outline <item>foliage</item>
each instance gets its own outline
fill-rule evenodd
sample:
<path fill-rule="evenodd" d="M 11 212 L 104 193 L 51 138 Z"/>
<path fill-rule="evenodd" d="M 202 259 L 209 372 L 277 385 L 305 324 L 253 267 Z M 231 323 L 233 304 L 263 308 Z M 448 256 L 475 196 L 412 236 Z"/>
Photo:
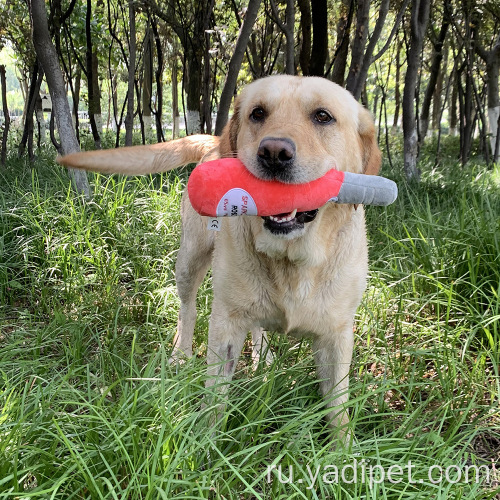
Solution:
<path fill-rule="evenodd" d="M 0 11 L 0 50 L 8 42 L 14 49 L 17 60 L 19 72 L 25 73 L 33 64 L 35 56 L 31 36 L 29 23 L 25 21 L 29 20 L 29 12 L 26 3 L 9 0 L 5 0 L 5 6 Z"/>
<path fill-rule="evenodd" d="M 141 116 L 145 66 L 144 42 L 150 29 L 150 19 L 158 26 L 158 44 L 154 44 L 153 69 L 160 88 L 171 82 L 173 72 L 180 72 L 182 79 L 178 96 L 171 94 L 174 89 L 169 85 L 160 97 L 157 86 L 153 85 L 152 97 L 153 111 L 160 108 L 158 100 L 161 96 L 164 111 L 161 120 L 170 122 L 177 107 L 185 107 L 183 116 L 194 106 L 200 112 L 205 131 L 211 130 L 210 117 L 216 110 L 248 2 L 216 2 L 208 15 L 207 5 L 186 0 L 178 2 L 162 2 L 147 0 L 135 4 L 138 56 L 136 68 L 136 124 Z M 436 51 L 436 42 L 448 8 L 454 15 L 443 46 L 443 58 L 434 96 L 431 128 L 447 130 L 452 126 L 459 128 L 463 139 L 463 162 L 468 158 L 468 138 L 479 131 L 482 137 L 481 152 L 486 157 L 491 156 L 486 140 L 490 132 L 486 109 L 487 101 L 486 84 L 490 78 L 485 61 L 475 53 L 480 50 L 491 50 L 497 37 L 500 11 L 495 1 L 446 0 L 432 3 L 431 17 L 424 44 L 416 99 L 417 109 L 422 104 Z M 362 100 L 373 112 L 381 126 L 390 127 L 400 106 L 404 76 L 410 44 L 410 4 L 402 2 L 390 2 L 389 11 L 374 52 L 383 54 L 370 67 Z M 106 126 L 114 104 L 119 119 L 126 98 L 129 50 L 128 6 L 123 0 L 92 0 L 90 31 L 97 58 L 101 103 Z M 47 4 L 53 37 L 68 81 L 74 89 L 81 71 L 79 110 L 89 110 L 86 70 L 86 2 L 63 1 Z M 279 17 L 284 18 L 287 1 L 263 0 L 238 76 L 237 88 L 231 90 L 230 95 L 254 78 L 284 71 L 285 46 L 284 35 L 275 19 L 272 4 L 276 5 Z M 23 88 L 28 86 L 34 59 L 26 4 L 7 0 L 6 9 L 0 12 L 0 45 L 13 46 L 17 59 L 17 69 Z M 351 42 L 354 35 L 358 6 L 371 2 L 367 24 L 362 28 L 372 35 L 380 12 L 379 3 L 367 0 L 359 1 L 344 0 L 328 4 L 328 57 L 322 74 L 330 78 L 333 61 L 338 57 L 339 24 L 352 8 Z M 295 73 L 302 74 L 303 31 L 307 11 L 313 9 L 310 0 L 297 2 L 295 10 Z M 345 75 L 361 63 L 347 56 Z M 190 76 L 187 67 L 193 58 L 198 59 L 195 74 Z M 457 104 L 461 118 L 456 125 L 452 102 Z M 395 36 L 386 52 L 382 52 L 396 24 Z M 402 23 L 396 23 L 403 3 L 406 7 Z M 460 129 L 459 123 L 472 123 L 467 130 Z M 198 85 L 190 85 L 190 78 L 199 80 Z M 190 51 L 194 44 L 197 48 L 191 56 Z M 473 108 L 481 112 L 472 114 Z"/>

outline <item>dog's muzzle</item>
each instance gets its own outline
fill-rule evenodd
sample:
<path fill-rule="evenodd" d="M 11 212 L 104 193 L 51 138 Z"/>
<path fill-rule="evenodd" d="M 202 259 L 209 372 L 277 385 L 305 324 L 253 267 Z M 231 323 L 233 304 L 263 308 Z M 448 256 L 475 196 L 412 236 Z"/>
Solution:
<path fill-rule="evenodd" d="M 259 176 L 264 179 L 275 180 L 283 182 L 293 182 L 293 168 L 296 155 L 296 147 L 294 142 L 288 138 L 266 137 L 260 142 L 257 154 L 257 163 L 259 167 Z M 275 235 L 286 235 L 303 228 L 305 224 L 314 220 L 318 212 L 318 208 L 310 211 L 302 212 L 295 210 L 293 212 L 263 217 L 265 228 Z"/>

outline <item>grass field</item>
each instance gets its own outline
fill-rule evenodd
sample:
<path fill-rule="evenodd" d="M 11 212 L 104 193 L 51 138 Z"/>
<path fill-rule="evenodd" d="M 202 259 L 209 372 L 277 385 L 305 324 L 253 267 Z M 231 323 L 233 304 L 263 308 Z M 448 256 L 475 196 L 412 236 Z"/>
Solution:
<path fill-rule="evenodd" d="M 394 171 L 385 164 L 383 173 L 399 182 L 400 197 L 392 207 L 367 207 L 371 278 L 357 318 L 349 407 L 354 438 L 348 450 L 332 448 L 315 377 L 311 350 L 308 343 L 272 335 L 273 363 L 252 368 L 248 346 L 229 390 L 227 418 L 212 426 L 213 408 L 201 405 L 206 398 L 204 357 L 211 297 L 209 276 L 200 290 L 196 343 L 197 357 L 180 367 L 167 364 L 179 306 L 173 274 L 180 233 L 178 206 L 188 171 L 142 178 L 91 176 L 95 197 L 85 204 L 71 193 L 65 172 L 54 165 L 51 152 L 41 152 L 34 166 L 12 157 L 0 178 L 0 498 L 111 499 L 365 499 L 484 499 L 497 497 L 500 478 L 500 309 L 500 172 L 475 161 L 463 168 L 456 162 L 456 140 L 445 143 L 450 158 L 434 169 L 431 149 L 422 155 L 422 183 L 417 187 L 406 185 L 400 175 L 401 157 L 396 143 L 392 152 Z"/>

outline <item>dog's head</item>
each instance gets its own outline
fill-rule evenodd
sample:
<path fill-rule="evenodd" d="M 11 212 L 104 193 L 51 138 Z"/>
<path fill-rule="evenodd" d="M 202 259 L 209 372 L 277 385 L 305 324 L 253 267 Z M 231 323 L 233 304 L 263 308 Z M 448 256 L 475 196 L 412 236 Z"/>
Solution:
<path fill-rule="evenodd" d="M 247 86 L 236 100 L 233 116 L 223 132 L 220 145 L 220 156 L 237 156 L 251 173 L 262 179 L 274 179 L 288 183 L 306 183 L 319 178 L 331 169 L 376 175 L 381 166 L 381 155 L 376 140 L 374 123 L 369 112 L 358 103 L 348 91 L 325 79 L 314 77 L 298 77 L 281 75 L 264 78 Z M 293 212 L 264 218 L 264 228 L 275 235 L 290 239 L 300 236 L 305 232 L 307 223 L 315 220 L 318 210 L 308 212 Z"/>

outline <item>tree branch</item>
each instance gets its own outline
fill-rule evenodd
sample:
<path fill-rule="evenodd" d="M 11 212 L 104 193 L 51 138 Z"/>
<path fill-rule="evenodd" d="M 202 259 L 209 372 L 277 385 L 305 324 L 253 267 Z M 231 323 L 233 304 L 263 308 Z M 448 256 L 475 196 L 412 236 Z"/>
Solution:
<path fill-rule="evenodd" d="M 286 28 L 285 23 L 282 22 L 279 15 L 275 1 L 276 0 L 269 0 L 270 2 L 271 8 L 273 15 L 272 20 L 277 24 L 281 31 L 285 32 Z"/>
<path fill-rule="evenodd" d="M 397 32 L 399 28 L 401 21 L 410 1 L 411 0 L 404 0 L 403 4 L 398 14 L 394 25 L 392 29 L 388 39 L 383 47 L 376 55 L 371 58 L 370 64 L 372 64 L 382 56 L 388 49 L 391 43 L 393 38 Z"/>
<path fill-rule="evenodd" d="M 76 0 L 71 0 L 71 2 L 68 8 L 65 13 L 61 16 L 60 20 L 60 24 L 63 25 L 65 22 L 70 16 L 73 11 L 76 4 Z"/>

